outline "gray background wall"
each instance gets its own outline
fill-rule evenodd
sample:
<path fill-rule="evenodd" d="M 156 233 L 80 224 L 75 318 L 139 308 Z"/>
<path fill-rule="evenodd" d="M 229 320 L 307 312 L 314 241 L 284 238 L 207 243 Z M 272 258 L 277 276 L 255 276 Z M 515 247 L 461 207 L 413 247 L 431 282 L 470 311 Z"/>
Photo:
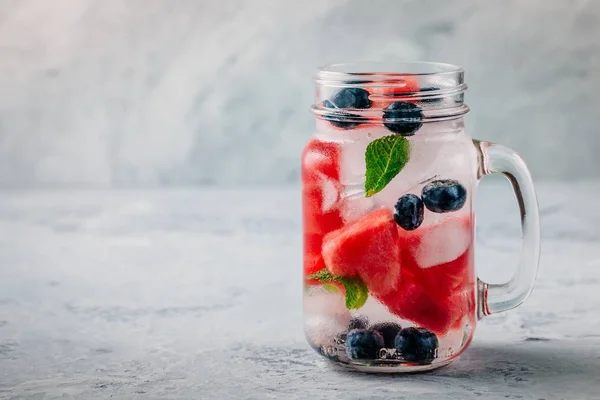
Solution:
<path fill-rule="evenodd" d="M 257 0 L 98 1 L 94 0 L 0 0 L 0 185 L 90 185 L 108 186 L 225 183 L 282 183 L 298 181 L 299 149 L 312 131 L 313 121 L 308 109 L 313 93 L 311 77 L 317 64 L 350 60 L 439 60 L 464 65 L 470 87 L 466 97 L 473 111 L 468 118 L 471 135 L 511 145 L 525 157 L 536 178 L 574 178 L 599 176 L 600 148 L 597 119 L 600 115 L 600 1 L 490 0 L 305 0 L 301 1 Z"/>

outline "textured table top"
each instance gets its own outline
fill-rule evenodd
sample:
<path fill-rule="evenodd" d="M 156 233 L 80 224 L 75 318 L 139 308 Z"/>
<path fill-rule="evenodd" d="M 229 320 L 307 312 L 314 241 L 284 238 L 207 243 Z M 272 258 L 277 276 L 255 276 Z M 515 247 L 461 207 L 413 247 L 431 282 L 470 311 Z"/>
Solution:
<path fill-rule="evenodd" d="M 393 399 L 431 398 L 436 399 L 504 398 L 523 399 L 600 399 L 600 240 L 599 183 L 572 184 L 538 184 L 543 226 L 543 250 L 538 284 L 532 296 L 521 308 L 481 320 L 471 348 L 454 364 L 432 373 L 402 376 L 376 376 L 333 370 L 306 345 L 301 328 L 301 253 L 300 206 L 297 188 L 270 188 L 109 191 L 2 191 L 0 197 L 0 399 L 106 398 L 121 399 Z M 480 276 L 496 283 L 509 277 L 514 268 L 519 242 L 518 214 L 507 184 L 483 183 L 478 202 L 477 259 Z"/>

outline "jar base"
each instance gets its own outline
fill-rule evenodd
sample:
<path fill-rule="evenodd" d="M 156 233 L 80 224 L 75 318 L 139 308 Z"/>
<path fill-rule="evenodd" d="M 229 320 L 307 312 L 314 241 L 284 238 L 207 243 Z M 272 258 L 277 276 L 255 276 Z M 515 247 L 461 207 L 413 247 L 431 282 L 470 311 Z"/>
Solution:
<path fill-rule="evenodd" d="M 379 365 L 368 365 L 356 363 L 348 363 L 329 359 L 327 362 L 335 368 L 339 370 L 374 374 L 406 374 L 427 372 L 448 366 L 459 357 L 453 357 L 453 358 L 425 365 L 418 365 L 403 363 L 398 363 L 394 365 L 387 363 Z"/>

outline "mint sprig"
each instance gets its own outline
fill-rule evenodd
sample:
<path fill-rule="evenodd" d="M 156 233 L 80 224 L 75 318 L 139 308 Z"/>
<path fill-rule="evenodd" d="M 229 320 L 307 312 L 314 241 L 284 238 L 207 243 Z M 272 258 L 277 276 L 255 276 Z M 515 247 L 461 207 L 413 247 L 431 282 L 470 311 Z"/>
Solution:
<path fill-rule="evenodd" d="M 368 289 L 365 283 L 358 277 L 340 277 L 332 274 L 326 269 L 324 269 L 308 276 L 308 279 L 314 279 L 324 283 L 336 282 L 342 284 L 345 290 L 346 296 L 346 307 L 349 309 L 359 309 L 364 305 L 368 298 Z"/>
<path fill-rule="evenodd" d="M 402 170 L 407 163 L 410 157 L 410 143 L 406 138 L 398 135 L 390 135 L 372 141 L 367 147 L 365 155 L 366 167 L 365 193 L 366 197 L 370 197 L 384 189 L 387 184 Z"/>

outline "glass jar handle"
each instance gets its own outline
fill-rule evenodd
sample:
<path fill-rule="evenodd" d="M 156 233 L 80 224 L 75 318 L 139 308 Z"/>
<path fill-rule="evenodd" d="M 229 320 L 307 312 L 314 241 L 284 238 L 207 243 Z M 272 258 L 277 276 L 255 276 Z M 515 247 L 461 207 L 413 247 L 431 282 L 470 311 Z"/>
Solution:
<path fill-rule="evenodd" d="M 519 264 L 516 273 L 506 284 L 488 284 L 478 279 L 478 308 L 479 318 L 488 315 L 512 309 L 523 303 L 533 290 L 538 268 L 540 249 L 540 232 L 539 209 L 536 194 L 531 176 L 525 163 L 516 152 L 504 146 L 488 142 L 473 140 L 478 154 L 478 179 L 493 173 L 499 173 L 505 176 L 511 183 L 518 202 L 521 217 L 522 239 L 522 245 Z"/>

